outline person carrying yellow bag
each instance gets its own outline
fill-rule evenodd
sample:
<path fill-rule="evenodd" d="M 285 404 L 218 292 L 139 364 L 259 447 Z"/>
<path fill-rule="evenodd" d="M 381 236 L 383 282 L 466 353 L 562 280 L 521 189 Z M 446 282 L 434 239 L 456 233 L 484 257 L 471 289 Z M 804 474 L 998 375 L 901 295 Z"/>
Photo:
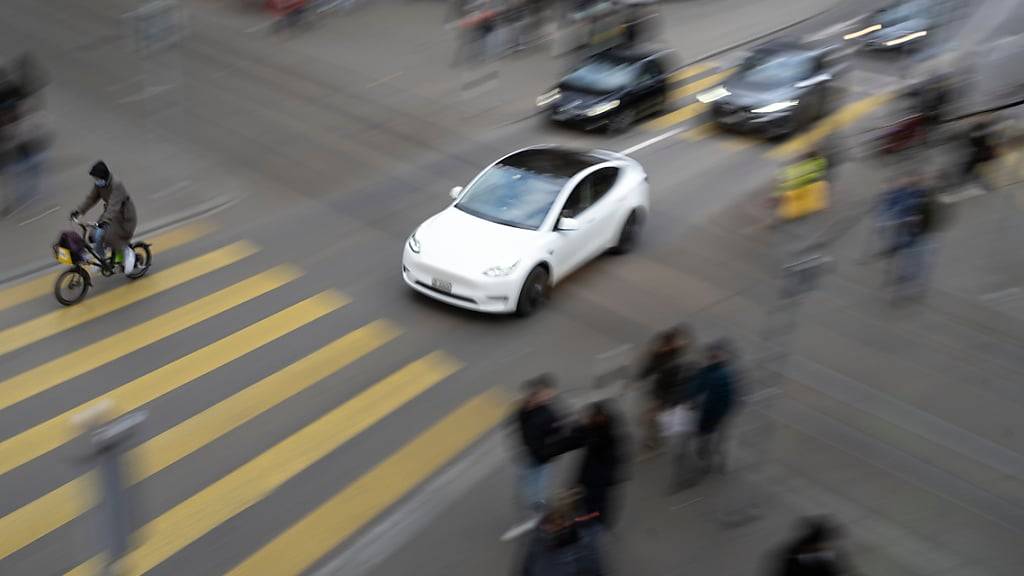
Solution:
<path fill-rule="evenodd" d="M 775 194 L 776 214 L 780 219 L 789 220 L 800 218 L 826 209 L 829 204 L 828 160 L 816 150 L 809 153 L 799 161 L 786 166 L 780 175 L 778 188 Z"/>

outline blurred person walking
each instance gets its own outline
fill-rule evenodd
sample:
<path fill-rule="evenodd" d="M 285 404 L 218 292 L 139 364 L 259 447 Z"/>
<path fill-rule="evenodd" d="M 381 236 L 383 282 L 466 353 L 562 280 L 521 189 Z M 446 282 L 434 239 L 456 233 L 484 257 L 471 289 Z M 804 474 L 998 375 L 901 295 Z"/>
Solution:
<path fill-rule="evenodd" d="M 777 187 L 773 197 L 776 217 L 782 221 L 796 220 L 824 210 L 829 206 L 829 162 L 821 151 L 814 149 L 807 153 L 799 160 L 784 167 L 779 175 Z"/>
<path fill-rule="evenodd" d="M 46 73 L 31 55 L 25 53 L 17 60 L 14 68 L 16 72 L 15 83 L 17 93 L 14 114 L 14 123 L 10 126 L 9 153 L 11 185 L 14 194 L 8 209 L 12 213 L 24 207 L 40 196 L 45 154 L 49 147 L 52 138 L 50 133 L 43 95 L 43 89 L 48 83 Z"/>
<path fill-rule="evenodd" d="M 702 463 L 706 472 L 714 470 L 724 472 L 726 467 L 725 442 L 725 430 L 735 407 L 738 393 L 731 346 L 726 340 L 719 340 L 709 345 L 706 350 L 706 363 L 695 378 L 694 400 L 699 404 L 699 415 L 697 427 L 698 441 L 698 457 Z"/>
<path fill-rule="evenodd" d="M 582 503 L 583 511 L 588 514 L 596 514 L 596 520 L 609 529 L 615 517 L 615 498 L 616 486 L 623 481 L 623 463 L 625 459 L 625 445 L 626 441 L 617 416 L 606 401 L 599 401 L 591 404 L 586 409 L 582 424 L 577 426 L 566 446 L 566 450 L 584 448 L 577 481 L 582 491 Z"/>
<path fill-rule="evenodd" d="M 778 558 L 770 576 L 848 576 L 853 574 L 837 544 L 841 535 L 839 528 L 826 519 L 821 517 L 803 519 L 798 529 L 796 539 L 784 547 Z"/>
<path fill-rule="evenodd" d="M 679 403 L 684 395 L 685 374 L 684 355 L 690 344 L 691 337 L 689 328 L 683 324 L 666 330 L 657 336 L 650 346 L 647 357 L 644 361 L 638 378 L 640 382 L 651 381 L 649 404 L 643 415 L 644 443 L 645 449 L 652 453 L 658 450 L 662 443 L 662 435 L 658 422 L 659 415 Z"/>
<path fill-rule="evenodd" d="M 962 182 L 967 183 L 975 182 L 987 191 L 991 191 L 990 185 L 980 172 L 981 168 L 996 157 L 995 148 L 992 142 L 994 123 L 990 115 L 985 114 L 978 118 L 970 125 L 966 137 L 969 153 L 962 172 Z"/>
<path fill-rule="evenodd" d="M 553 508 L 546 512 L 531 535 L 519 575 L 524 576 L 604 576 L 601 548 L 601 528 L 596 514 L 579 514 L 579 507 L 576 494 L 570 493 L 559 498 L 559 502 Z"/>
<path fill-rule="evenodd" d="M 550 463 L 562 450 L 567 436 L 561 418 L 555 411 L 552 404 L 557 392 L 554 377 L 549 374 L 542 374 L 525 382 L 526 394 L 517 416 L 520 438 L 525 449 L 525 453 L 520 480 L 520 489 L 523 502 L 531 512 L 538 515 L 542 513 L 546 506 L 550 479 Z"/>

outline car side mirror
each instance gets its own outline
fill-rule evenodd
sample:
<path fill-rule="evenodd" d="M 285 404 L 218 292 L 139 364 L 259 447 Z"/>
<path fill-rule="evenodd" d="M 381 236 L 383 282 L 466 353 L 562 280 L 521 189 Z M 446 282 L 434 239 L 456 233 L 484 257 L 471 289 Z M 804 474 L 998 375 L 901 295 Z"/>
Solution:
<path fill-rule="evenodd" d="M 579 230 L 580 226 L 579 221 L 573 218 L 567 217 L 561 217 L 557 222 L 556 231 L 564 231 L 566 232 Z"/>
<path fill-rule="evenodd" d="M 458 198 L 461 194 L 464 188 L 461 186 L 456 186 L 451 189 L 450 194 L 451 198 L 454 199 L 458 199 Z"/>

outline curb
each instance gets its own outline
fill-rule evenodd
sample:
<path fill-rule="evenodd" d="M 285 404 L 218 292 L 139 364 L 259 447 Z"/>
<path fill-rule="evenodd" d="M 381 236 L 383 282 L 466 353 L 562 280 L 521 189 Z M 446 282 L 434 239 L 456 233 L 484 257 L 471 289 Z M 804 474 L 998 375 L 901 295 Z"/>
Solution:
<path fill-rule="evenodd" d="M 135 237 L 140 239 L 202 217 L 207 216 L 236 204 L 244 197 L 240 195 L 234 196 L 224 195 L 198 205 L 194 208 L 159 219 L 145 227 L 141 228 Z M 59 266 L 61 265 L 49 260 L 25 265 L 0 278 L 0 286 L 21 280 Z"/>
<path fill-rule="evenodd" d="M 836 1 L 830 6 L 813 13 L 798 20 L 776 28 L 749 39 L 732 44 L 726 47 L 713 50 L 700 56 L 683 66 L 690 66 L 713 58 L 730 51 L 735 50 L 744 46 L 758 42 L 770 36 L 775 35 L 824 15 L 839 7 L 842 2 Z"/>

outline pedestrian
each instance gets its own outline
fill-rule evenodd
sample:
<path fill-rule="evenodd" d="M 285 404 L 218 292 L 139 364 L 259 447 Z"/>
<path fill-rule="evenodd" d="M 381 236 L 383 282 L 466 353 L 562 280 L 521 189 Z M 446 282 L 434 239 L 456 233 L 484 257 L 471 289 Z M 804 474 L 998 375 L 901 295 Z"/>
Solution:
<path fill-rule="evenodd" d="M 679 402 L 682 396 L 685 379 L 683 357 L 690 343 L 690 330 L 686 325 L 680 325 L 669 329 L 658 335 L 650 347 L 648 355 L 643 364 L 639 377 L 641 382 L 650 380 L 651 384 L 649 402 L 643 417 L 643 427 L 645 431 L 644 447 L 652 453 L 658 449 L 662 441 L 658 420 L 659 415 Z"/>
<path fill-rule="evenodd" d="M 995 148 L 992 142 L 992 134 L 994 127 L 992 119 L 987 114 L 980 117 L 971 124 L 967 134 L 967 142 L 969 150 L 968 158 L 964 165 L 962 176 L 962 181 L 966 183 L 974 181 L 987 191 L 990 191 L 990 187 L 980 172 L 980 168 L 996 157 Z"/>
<path fill-rule="evenodd" d="M 706 471 L 716 470 L 724 471 L 726 466 L 724 444 L 725 429 L 736 403 L 737 393 L 736 377 L 734 373 L 731 345 L 726 340 L 719 340 L 709 345 L 706 350 L 706 364 L 695 377 L 693 398 L 698 402 L 699 414 L 697 426 L 698 444 L 698 456 Z"/>
<path fill-rule="evenodd" d="M 606 401 L 593 402 L 586 410 L 582 424 L 574 430 L 569 448 L 584 448 L 577 481 L 582 492 L 582 503 L 583 511 L 588 514 L 597 514 L 596 519 L 606 528 L 610 528 L 614 519 L 615 503 L 615 488 L 623 479 L 622 469 L 625 450 L 625 440 L 618 419 Z"/>
<path fill-rule="evenodd" d="M 531 536 L 520 572 L 520 576 L 604 576 L 600 547 L 601 529 L 594 514 L 580 515 L 576 496 L 571 493 L 560 498 L 558 504 L 544 514 Z"/>
<path fill-rule="evenodd" d="M 797 537 L 792 543 L 783 548 L 771 576 L 844 576 L 852 574 L 842 553 L 836 545 L 840 535 L 839 528 L 823 517 L 816 517 L 802 520 Z"/>
<path fill-rule="evenodd" d="M 552 403 L 557 393 L 554 377 L 549 374 L 542 374 L 525 382 L 526 395 L 517 416 L 521 441 L 525 448 L 525 454 L 520 483 L 523 502 L 533 514 L 541 514 L 545 508 L 547 500 L 550 471 L 550 462 L 557 456 L 566 436 L 561 419 L 554 409 Z"/>

